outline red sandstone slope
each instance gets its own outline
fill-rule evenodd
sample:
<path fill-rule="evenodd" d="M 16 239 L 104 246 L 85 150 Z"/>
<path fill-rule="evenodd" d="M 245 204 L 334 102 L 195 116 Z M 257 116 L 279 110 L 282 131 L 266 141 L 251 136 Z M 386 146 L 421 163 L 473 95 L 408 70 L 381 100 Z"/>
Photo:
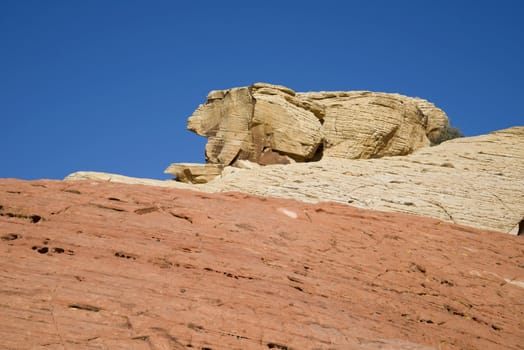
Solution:
<path fill-rule="evenodd" d="M 413 216 L 366 211 L 338 204 L 311 205 L 288 200 L 262 198 L 241 194 L 205 194 L 181 190 L 95 182 L 77 182 L 0 180 L 0 349 L 441 349 L 524 349 L 524 290 L 518 281 L 524 281 L 524 245 L 521 237 L 471 229 Z"/>

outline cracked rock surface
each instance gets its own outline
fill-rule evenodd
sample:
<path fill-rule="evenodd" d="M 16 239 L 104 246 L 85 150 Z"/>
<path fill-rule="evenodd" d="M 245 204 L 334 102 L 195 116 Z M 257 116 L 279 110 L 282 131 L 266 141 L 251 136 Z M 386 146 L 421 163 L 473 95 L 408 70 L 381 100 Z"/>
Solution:
<path fill-rule="evenodd" d="M 473 229 L 429 218 L 365 210 L 337 203 L 307 203 L 286 199 L 266 198 L 240 193 L 205 193 L 180 189 L 93 181 L 26 181 L 1 179 L 0 187 L 0 349 L 379 349 L 521 349 L 524 336 L 524 242 L 521 237 Z"/>
<path fill-rule="evenodd" d="M 345 160 L 334 158 L 325 158 L 318 162 L 268 166 L 251 169 L 233 169 L 207 185 L 206 189 L 216 191 L 240 191 L 259 195 L 292 198 L 308 202 L 335 201 L 369 209 L 407 213 L 434 218 L 479 228 L 517 234 L 519 224 L 524 218 L 524 127 L 516 127 L 481 136 L 450 140 L 438 146 L 421 149 L 410 155 L 377 159 Z"/>
<path fill-rule="evenodd" d="M 257 83 L 252 86 L 212 91 L 208 94 L 206 103 L 200 105 L 188 120 L 188 129 L 209 139 L 205 151 L 207 163 L 229 165 L 238 160 L 247 160 L 262 164 L 283 164 L 316 160 L 325 156 L 349 159 L 373 158 L 408 154 L 419 148 L 429 146 L 430 141 L 438 137 L 444 127 L 450 127 L 446 113 L 428 101 L 396 94 L 365 91 L 347 91 L 298 93 L 287 87 L 263 83 Z"/>
<path fill-rule="evenodd" d="M 290 198 L 308 202 L 334 201 L 362 208 L 419 215 L 478 228 L 516 234 L 524 234 L 524 146 L 524 127 L 513 127 L 477 137 L 466 137 L 447 141 L 437 146 L 422 148 L 410 155 L 375 159 L 361 159 L 355 160 L 327 157 L 317 162 L 247 167 L 242 168 L 226 167 L 221 176 L 206 184 L 193 185 L 171 181 L 161 181 L 138 179 L 103 173 L 81 172 L 70 175 L 67 179 L 94 179 L 116 182 L 140 183 L 158 186 L 168 186 L 193 189 L 208 192 L 236 191 L 266 196 Z"/>

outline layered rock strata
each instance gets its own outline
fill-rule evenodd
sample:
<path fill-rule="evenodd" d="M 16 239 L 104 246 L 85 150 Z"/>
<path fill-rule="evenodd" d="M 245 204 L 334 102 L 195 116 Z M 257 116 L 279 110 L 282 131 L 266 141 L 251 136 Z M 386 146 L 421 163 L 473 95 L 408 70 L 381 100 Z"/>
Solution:
<path fill-rule="evenodd" d="M 140 183 L 185 188 L 209 192 L 239 191 L 258 195 L 291 198 L 308 202 L 336 201 L 358 207 L 393 212 L 402 212 L 435 218 L 468 226 L 517 234 L 524 217 L 524 197 L 521 192 L 524 187 L 524 127 L 516 127 L 481 136 L 455 139 L 434 147 L 422 148 L 408 156 L 353 160 L 325 157 L 319 162 L 282 165 L 258 166 L 248 166 L 241 162 L 243 169 L 226 167 L 221 177 L 202 185 L 192 185 L 170 181 L 159 181 L 127 178 L 116 175 L 84 172 L 70 175 L 68 179 L 85 179 L 93 178 L 116 182 Z"/>
<path fill-rule="evenodd" d="M 462 349 L 521 349 L 524 332 L 524 289 L 523 258 L 524 242 L 522 238 L 445 223 L 439 220 L 359 209 L 337 203 L 306 204 L 292 200 L 257 197 L 241 193 L 207 194 L 177 189 L 118 184 L 96 181 L 26 181 L 1 179 L 0 184 L 0 344 L 1 349 L 319 349 L 401 350 Z"/>
<path fill-rule="evenodd" d="M 438 146 L 420 149 L 409 156 L 362 160 L 343 160 L 336 158 L 327 158 L 315 163 L 300 163 L 244 169 L 228 168 L 224 175 L 207 185 L 206 190 L 215 192 L 238 191 L 260 195 L 290 198 L 308 202 L 335 201 L 363 208 L 386 211 L 401 212 L 430 217 L 474 227 L 515 234 L 519 232 L 519 224 L 524 220 L 524 176 L 524 147 L 524 126 L 505 130 L 482 136 L 450 140 Z"/>
<path fill-rule="evenodd" d="M 238 160 L 248 160 L 261 164 L 282 164 L 318 160 L 325 156 L 349 159 L 374 158 L 386 156 L 405 155 L 430 144 L 430 140 L 438 137 L 443 128 L 449 127 L 449 122 L 445 113 L 426 100 L 393 94 L 364 91 L 297 93 L 286 87 L 261 83 L 250 86 L 209 92 L 206 103 L 201 105 L 188 120 L 188 129 L 208 138 L 205 153 L 207 163 L 229 165 Z"/>

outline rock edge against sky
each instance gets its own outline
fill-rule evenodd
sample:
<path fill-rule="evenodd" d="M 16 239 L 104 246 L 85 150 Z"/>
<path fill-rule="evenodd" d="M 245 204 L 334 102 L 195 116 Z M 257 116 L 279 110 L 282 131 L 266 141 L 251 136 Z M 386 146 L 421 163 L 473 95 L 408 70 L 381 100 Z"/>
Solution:
<path fill-rule="evenodd" d="M 239 191 L 266 196 L 291 198 L 309 202 L 335 201 L 363 208 L 415 214 L 480 228 L 515 234 L 524 233 L 524 197 L 520 194 L 524 185 L 524 148 L 517 146 L 524 144 L 524 127 L 516 127 L 477 137 L 456 139 L 435 147 L 427 147 L 449 128 L 449 120 L 443 111 L 428 101 L 396 94 L 363 91 L 298 93 L 284 86 L 258 83 L 246 87 L 210 91 L 206 103 L 200 105 L 188 120 L 188 129 L 209 138 L 205 149 L 207 164 L 178 163 L 170 165 L 164 172 L 174 174 L 176 180 L 197 185 L 129 178 L 122 175 L 78 171 L 65 179 L 101 179 L 109 181 L 186 188 L 207 192 Z"/>

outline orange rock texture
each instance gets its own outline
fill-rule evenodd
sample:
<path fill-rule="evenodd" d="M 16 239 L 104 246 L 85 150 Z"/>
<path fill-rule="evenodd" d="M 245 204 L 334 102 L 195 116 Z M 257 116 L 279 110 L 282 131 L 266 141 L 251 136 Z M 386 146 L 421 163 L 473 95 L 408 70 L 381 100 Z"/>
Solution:
<path fill-rule="evenodd" d="M 209 194 L 178 189 L 88 181 L 28 181 L 1 179 L 0 187 L 0 349 L 411 349 L 522 349 L 524 334 L 524 237 L 473 229 L 427 218 L 365 210 L 335 203 L 308 204 L 286 199 L 265 198 L 236 193 Z"/>

